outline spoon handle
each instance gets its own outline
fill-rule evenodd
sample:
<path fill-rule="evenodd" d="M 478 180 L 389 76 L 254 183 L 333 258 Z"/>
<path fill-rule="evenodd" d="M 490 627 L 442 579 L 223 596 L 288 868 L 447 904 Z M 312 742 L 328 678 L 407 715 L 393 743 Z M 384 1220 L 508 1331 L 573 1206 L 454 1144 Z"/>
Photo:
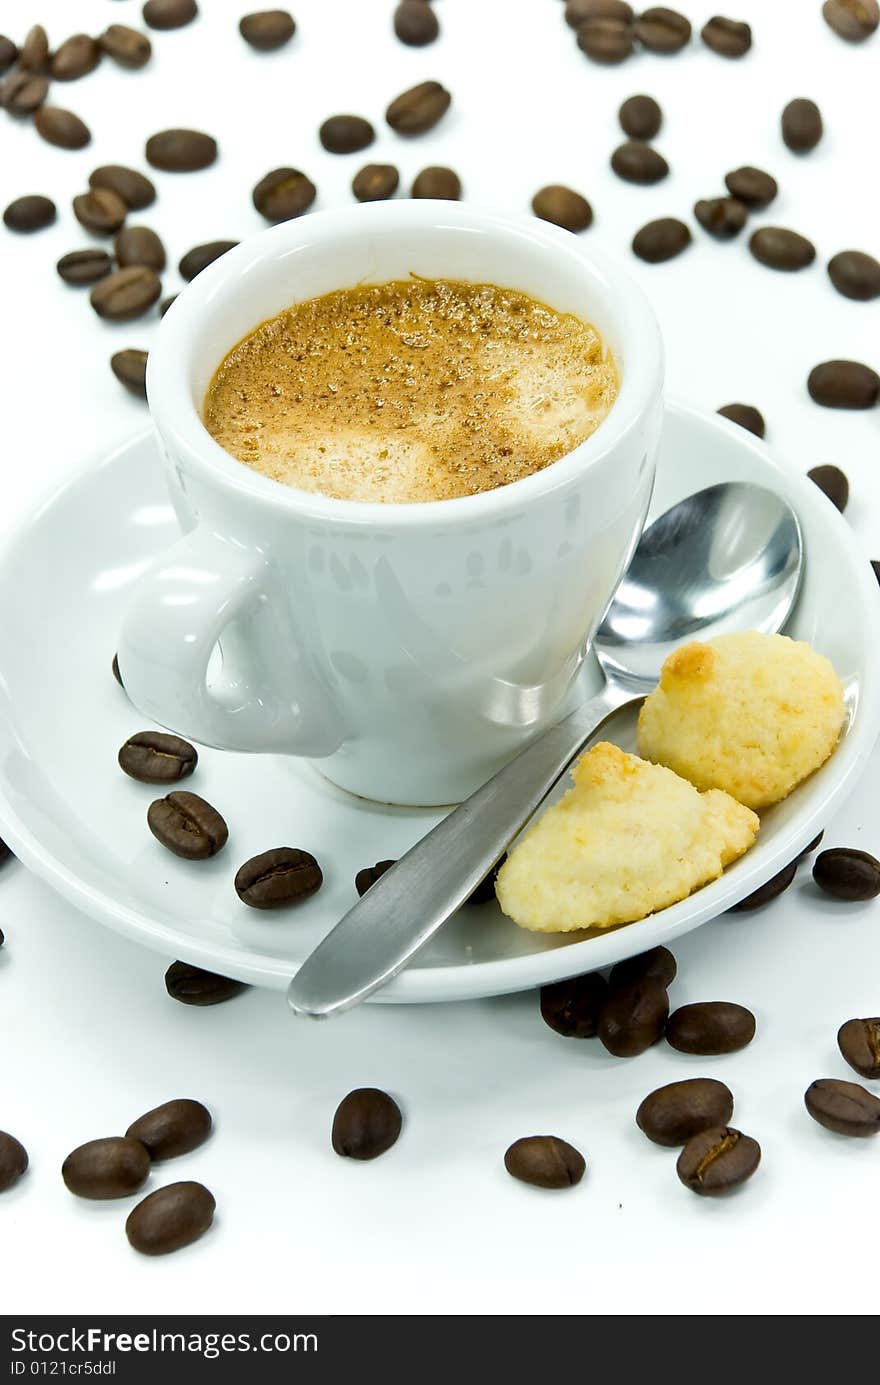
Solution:
<path fill-rule="evenodd" d="M 451 813 L 391 867 L 347 913 L 305 961 L 289 986 L 288 1001 L 295 1013 L 321 1019 L 354 1006 L 392 979 L 467 900 L 530 818 L 580 750 L 613 712 L 634 699 L 632 692 L 609 682 L 597 695 L 561 723 L 544 733 Z"/>

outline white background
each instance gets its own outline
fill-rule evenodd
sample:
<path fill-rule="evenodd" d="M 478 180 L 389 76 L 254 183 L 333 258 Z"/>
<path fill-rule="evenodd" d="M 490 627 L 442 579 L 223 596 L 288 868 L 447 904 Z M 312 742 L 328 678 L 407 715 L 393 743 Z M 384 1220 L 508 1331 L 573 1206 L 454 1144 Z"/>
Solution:
<path fill-rule="evenodd" d="M 0 1123 L 29 1146 L 32 1170 L 0 1203 L 5 1312 L 806 1313 L 876 1311 L 876 1215 L 880 1141 L 843 1141 L 807 1118 L 801 1094 L 815 1076 L 853 1077 L 835 1050 L 841 1021 L 880 1012 L 879 906 L 836 906 L 817 897 L 803 868 L 795 888 L 766 911 L 719 920 L 680 942 L 673 1004 L 721 997 L 750 1005 L 759 1021 L 752 1047 L 726 1059 L 690 1060 L 662 1045 L 629 1064 L 548 1031 L 533 996 L 419 1010 L 373 1007 L 320 1027 L 292 1020 L 280 995 L 251 991 L 227 1005 L 201 1011 L 170 1002 L 161 983 L 166 962 L 82 918 L 13 862 L 0 876 L 0 920 L 8 938 L 0 957 Z M 426 163 L 453 164 L 475 203 L 524 212 L 540 184 L 562 180 L 584 192 L 596 210 L 589 241 L 620 256 L 651 295 L 667 339 L 669 393 L 709 410 L 734 399 L 757 403 L 768 420 L 768 441 L 799 470 L 833 460 L 850 474 L 853 543 L 880 557 L 879 416 L 819 410 L 805 393 L 808 368 L 836 355 L 877 362 L 879 304 L 856 304 L 835 294 L 822 267 L 838 249 L 879 252 L 875 143 L 880 97 L 880 34 L 861 47 L 844 44 L 822 22 L 819 0 L 737 0 L 736 15 L 752 21 L 756 46 L 745 60 L 730 63 L 695 42 L 675 59 L 644 54 L 613 70 L 587 62 L 562 19 L 562 0 L 436 0 L 443 37 L 426 50 L 404 48 L 391 34 L 391 0 L 292 0 L 299 32 L 279 55 L 254 55 L 236 32 L 248 0 L 202 0 L 203 17 L 186 30 L 153 34 L 154 60 L 136 75 L 105 62 L 95 74 L 52 92 L 93 127 L 93 145 L 77 154 L 48 147 L 27 124 L 0 117 L 0 204 L 28 192 L 49 192 L 60 206 L 57 225 L 29 238 L 0 230 L 2 521 L 11 525 L 46 488 L 142 427 L 146 413 L 109 374 L 112 350 L 150 346 L 156 323 L 99 324 L 83 291 L 64 287 L 52 267 L 63 252 L 90 244 L 69 207 L 99 162 L 143 164 L 143 140 L 160 127 L 193 125 L 217 136 L 222 157 L 211 171 L 185 176 L 154 174 L 159 201 L 131 219 L 156 226 L 174 264 L 191 245 L 259 230 L 249 189 L 277 164 L 301 166 L 319 186 L 319 207 L 346 205 L 352 175 L 366 160 L 398 163 L 405 187 Z M 130 1203 L 89 1204 L 72 1199 L 59 1179 L 62 1157 L 82 1140 L 120 1131 L 145 1108 L 184 1094 L 205 1100 L 216 1115 L 216 1135 L 198 1153 L 158 1170 L 148 1187 L 179 1178 L 203 1179 L 218 1198 L 216 1227 L 195 1247 L 162 1261 L 139 1259 L 122 1234 Z M 656 1085 L 700 1072 L 724 1078 L 737 1096 L 734 1123 L 761 1140 L 765 1161 L 751 1185 L 725 1203 L 704 1202 L 685 1192 L 674 1175 L 675 1154 L 650 1145 L 633 1124 L 638 1101 Z M 744 162 L 766 167 L 781 183 L 777 203 L 751 221 L 797 228 L 817 244 L 817 265 L 789 277 L 759 267 L 740 242 L 720 246 L 698 230 L 687 254 L 666 266 L 643 266 L 627 249 L 634 230 L 657 215 L 689 216 L 695 198 L 723 193 L 723 173 Z M 335 1104 L 353 1085 L 383 1085 L 400 1098 L 406 1125 L 396 1149 L 372 1165 L 339 1160 L 329 1146 Z M 623 184 L 608 170 L 620 100 L 640 90 L 657 96 L 666 116 L 658 143 L 673 173 L 653 189 Z M 554 1195 L 513 1183 L 501 1165 L 508 1142 L 530 1132 L 557 1132 L 584 1150 L 590 1170 L 578 1189 Z M 138 0 L 3 0 L 1 28 L 17 39 L 39 17 L 56 45 L 71 31 L 140 20 Z M 430 76 L 453 91 L 453 110 L 431 135 L 405 143 L 385 128 L 381 115 L 394 94 Z M 847 807 L 828 828 L 828 842 L 880 850 L 873 765 Z M 817 151 L 799 159 L 782 146 L 778 113 L 797 94 L 819 101 L 827 132 Z M 315 134 L 324 117 L 347 109 L 371 117 L 380 137 L 365 155 L 326 155 Z M 689 0 L 687 12 L 698 28 L 715 6 Z"/>

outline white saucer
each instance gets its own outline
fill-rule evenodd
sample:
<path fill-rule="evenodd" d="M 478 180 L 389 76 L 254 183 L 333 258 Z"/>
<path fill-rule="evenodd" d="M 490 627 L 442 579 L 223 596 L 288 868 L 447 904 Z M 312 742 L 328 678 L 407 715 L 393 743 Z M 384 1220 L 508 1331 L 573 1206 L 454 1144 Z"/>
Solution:
<path fill-rule="evenodd" d="M 117 630 L 131 587 L 152 558 L 178 535 L 152 437 L 145 433 L 97 464 L 86 466 L 35 510 L 0 553 L 0 832 L 23 862 L 89 915 L 156 950 L 256 984 L 282 988 L 317 942 L 355 900 L 355 871 L 380 859 L 397 857 L 439 819 L 436 810 L 395 809 L 351 797 L 298 761 L 203 750 L 195 776 L 185 784 L 216 805 L 229 822 L 230 843 L 215 860 L 186 864 L 155 842 L 145 824 L 147 804 L 162 791 L 127 779 L 116 766 L 117 747 L 145 724 L 110 674 Z M 466 908 L 405 972 L 375 998 L 400 1002 L 455 1000 L 511 992 L 603 966 L 686 932 L 723 911 L 781 869 L 820 830 L 863 766 L 880 729 L 880 598 L 872 571 L 836 510 L 810 481 L 776 461 L 753 436 L 722 419 L 668 406 L 652 513 L 656 514 L 692 491 L 723 480 L 753 480 L 778 491 L 792 503 L 803 525 L 807 562 L 804 588 L 789 632 L 828 654 L 846 684 L 850 714 L 847 732 L 831 760 L 784 803 L 765 815 L 757 845 L 718 881 L 647 920 L 608 932 L 556 939 L 524 932 L 503 917 L 495 904 Z M 231 884 L 237 865 L 257 852 L 281 844 L 312 850 L 324 868 L 325 884 L 318 896 L 296 909 L 261 916 L 239 902 Z M 634 719 L 619 717 L 604 734 L 633 749 Z"/>

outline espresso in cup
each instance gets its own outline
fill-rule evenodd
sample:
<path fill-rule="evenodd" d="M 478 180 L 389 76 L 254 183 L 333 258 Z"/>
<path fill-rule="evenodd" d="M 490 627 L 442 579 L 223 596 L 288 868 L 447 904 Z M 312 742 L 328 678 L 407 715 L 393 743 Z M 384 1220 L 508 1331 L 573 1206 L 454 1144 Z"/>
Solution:
<path fill-rule="evenodd" d="M 442 500 L 493 490 L 541 470 L 573 450 L 599 427 L 614 403 L 619 386 L 616 364 L 595 326 L 516 291 L 489 284 L 415 278 L 346 289 L 292 305 L 248 334 L 224 358 L 208 388 L 203 411 L 204 426 L 227 452 L 263 475 L 292 487 L 352 502 L 409 503 Z"/>

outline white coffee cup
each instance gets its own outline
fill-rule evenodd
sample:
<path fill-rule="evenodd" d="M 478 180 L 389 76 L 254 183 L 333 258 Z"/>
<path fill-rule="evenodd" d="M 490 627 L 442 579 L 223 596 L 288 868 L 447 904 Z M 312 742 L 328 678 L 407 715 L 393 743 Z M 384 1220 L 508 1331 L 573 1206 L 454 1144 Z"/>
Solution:
<path fill-rule="evenodd" d="M 143 714 L 183 735 L 219 748 L 307 757 L 334 783 L 361 796 L 390 803 L 436 805 L 460 801 L 569 707 L 584 654 L 638 540 L 650 498 L 661 421 L 662 347 L 656 322 L 642 293 L 622 271 L 570 234 L 535 219 L 507 219 L 450 202 L 397 201 L 314 214 L 253 236 L 202 272 L 166 314 L 148 362 L 148 396 L 183 537 L 139 583 L 122 631 L 118 658 L 127 693 Z M 417 504 L 359 503 L 296 490 L 266 478 L 225 453 L 204 428 L 200 408 L 212 374 L 228 350 L 249 331 L 293 302 L 357 284 L 406 278 L 410 274 L 490 283 L 515 289 L 595 324 L 618 362 L 621 389 L 611 411 L 594 435 L 556 463 L 507 486 L 467 497 Z"/>

